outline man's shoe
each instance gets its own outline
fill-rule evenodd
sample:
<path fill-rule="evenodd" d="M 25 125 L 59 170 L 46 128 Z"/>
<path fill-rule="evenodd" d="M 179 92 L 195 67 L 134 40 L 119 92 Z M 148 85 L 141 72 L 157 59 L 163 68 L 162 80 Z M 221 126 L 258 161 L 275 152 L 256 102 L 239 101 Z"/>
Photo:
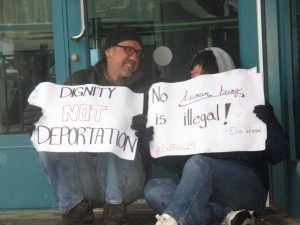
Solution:
<path fill-rule="evenodd" d="M 255 218 L 252 211 L 241 210 L 239 211 L 233 211 L 229 212 L 224 220 L 221 225 L 255 225 Z"/>
<path fill-rule="evenodd" d="M 61 220 L 58 223 L 58 225 L 81 225 L 94 221 L 95 218 L 93 210 L 89 203 L 86 199 L 84 199 L 63 215 Z"/>
<path fill-rule="evenodd" d="M 129 225 L 129 219 L 128 217 L 126 205 L 124 203 L 118 204 L 112 204 L 106 203 L 103 210 L 103 219 L 100 225 Z"/>
<path fill-rule="evenodd" d="M 167 214 L 162 214 L 164 215 L 156 215 L 156 219 L 158 220 L 155 225 L 178 225 L 177 221 L 174 218 Z"/>

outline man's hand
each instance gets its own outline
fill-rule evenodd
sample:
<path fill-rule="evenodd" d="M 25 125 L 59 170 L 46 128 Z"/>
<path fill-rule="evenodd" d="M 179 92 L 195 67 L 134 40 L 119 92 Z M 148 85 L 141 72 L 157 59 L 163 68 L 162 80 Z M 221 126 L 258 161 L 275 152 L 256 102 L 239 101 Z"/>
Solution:
<path fill-rule="evenodd" d="M 154 130 L 153 126 L 147 128 L 146 126 L 147 122 L 147 116 L 143 114 L 138 114 L 140 115 L 137 115 L 132 118 L 132 123 L 131 128 L 135 130 L 136 130 L 136 136 L 141 139 L 144 146 L 144 147 L 148 147 L 149 146 L 149 142 L 153 139 Z"/>
<path fill-rule="evenodd" d="M 137 131 L 135 132 L 137 133 L 135 133 L 137 137 L 141 137 L 143 136 L 146 129 L 147 120 L 147 116 L 143 114 L 141 114 L 134 116 L 132 119 L 132 123 L 131 128 Z"/>
<path fill-rule="evenodd" d="M 23 123 L 26 130 L 31 134 L 35 128 L 34 124 L 38 121 L 43 114 L 42 112 L 42 108 L 38 106 L 32 105 L 27 105 L 24 111 L 23 116 Z"/>

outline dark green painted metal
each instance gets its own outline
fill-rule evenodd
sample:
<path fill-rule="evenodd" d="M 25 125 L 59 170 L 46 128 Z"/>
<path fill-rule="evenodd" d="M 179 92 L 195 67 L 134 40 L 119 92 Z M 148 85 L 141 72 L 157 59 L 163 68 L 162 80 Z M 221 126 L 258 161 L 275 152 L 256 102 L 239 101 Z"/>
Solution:
<path fill-rule="evenodd" d="M 300 163 L 295 161 L 291 161 L 289 164 L 289 177 L 290 175 L 289 184 L 289 191 L 290 195 L 289 196 L 290 198 L 288 208 L 291 215 L 295 217 L 300 218 Z"/>
<path fill-rule="evenodd" d="M 240 47 L 241 66 L 244 68 L 249 68 L 258 67 L 258 52 L 257 29 L 257 25 L 256 4 L 256 0 L 238 0 L 239 22 Z"/>
<path fill-rule="evenodd" d="M 69 55 L 68 40 L 64 37 L 68 36 L 67 21 L 66 11 L 67 11 L 66 5 L 67 1 L 52 0 L 52 6 L 52 13 L 53 23 L 52 23 L 54 39 L 55 59 L 56 79 L 56 83 L 61 84 L 63 83 L 69 73 L 70 73 L 69 68 Z"/>
<path fill-rule="evenodd" d="M 52 8 L 57 10 L 52 10 L 53 18 L 54 45 L 55 47 L 55 56 L 57 79 L 57 83 L 63 83 L 67 76 L 71 73 L 87 67 L 90 65 L 89 49 L 88 42 L 88 26 L 85 34 L 83 38 L 77 41 L 71 40 L 71 37 L 80 33 L 81 28 L 80 5 L 80 0 L 68 0 L 64 1 L 56 0 L 52 0 Z M 78 61 L 72 61 L 71 58 L 72 54 L 76 54 L 78 57 Z M 84 21 L 87 21 L 86 17 Z"/>
<path fill-rule="evenodd" d="M 28 134 L 23 134 L 19 135 L 0 135 L 0 176 L 2 180 L 0 184 L 0 192 L 1 198 L 0 205 L 0 209 L 37 208 L 47 208 L 56 207 L 51 188 L 47 179 L 37 161 L 35 153 L 31 145 Z M 285 25 L 288 20 L 288 16 L 283 16 L 289 9 L 289 1 L 285 0 L 265 0 L 266 13 L 265 17 L 271 19 L 265 27 L 266 35 L 265 43 L 267 47 L 265 54 L 267 58 L 264 70 L 266 71 L 266 88 L 268 97 L 274 106 L 277 115 L 291 135 L 293 135 L 293 121 L 287 118 L 293 117 L 292 110 L 292 99 L 293 97 L 289 91 L 293 84 L 290 76 L 289 65 L 289 57 L 291 53 L 286 50 L 290 47 L 287 27 Z M 63 83 L 67 75 L 71 72 L 88 67 L 89 63 L 89 54 L 88 39 L 87 35 L 79 41 L 71 41 L 70 37 L 80 32 L 80 16 L 79 0 L 69 0 L 65 1 L 57 0 L 52 0 L 52 11 L 54 38 L 57 79 L 57 83 Z M 256 7 L 256 0 L 239 0 L 239 19 L 241 64 L 243 68 L 258 67 L 258 53 Z M 290 177 L 287 179 L 286 174 L 286 162 L 280 165 L 272 168 L 271 183 L 271 198 L 275 205 L 281 206 L 286 204 L 287 180 L 290 182 L 289 193 L 291 197 L 290 210 L 293 214 L 299 217 L 300 197 L 300 179 L 296 162 L 291 162 L 289 166 Z M 69 57 L 74 53 L 79 55 L 79 61 L 71 62 Z M 280 20 L 279 24 L 276 23 Z"/>
<path fill-rule="evenodd" d="M 17 209 L 48 208 L 56 207 L 52 192 L 48 181 L 36 158 L 36 152 L 31 148 L 22 148 L 16 147 L 16 149 L 12 148 L 6 150 L 0 149 L 0 175 L 1 179 L 0 186 L 0 193 L 1 197 L 0 206 L 0 210 Z"/>
<path fill-rule="evenodd" d="M 264 49 L 266 58 L 265 63 L 265 75 L 266 97 L 270 102 L 273 105 L 275 113 L 278 119 L 281 123 L 283 127 L 285 126 L 284 119 L 283 119 L 285 115 L 283 115 L 281 110 L 283 105 L 283 96 L 281 95 L 283 88 L 281 84 L 281 80 L 282 74 L 280 70 L 281 65 L 280 60 L 280 43 L 278 38 L 280 33 L 280 24 L 278 23 L 279 11 L 278 1 L 266 0 L 264 14 L 265 12 L 265 22 L 264 26 L 265 30 L 265 45 L 266 49 Z M 271 201 L 274 205 L 278 207 L 282 207 L 286 205 L 287 201 L 287 186 L 285 180 L 287 179 L 286 168 L 286 163 L 282 163 L 276 166 L 270 166 L 270 197 Z"/>
<path fill-rule="evenodd" d="M 299 151 L 300 153 L 299 145 L 296 146 L 295 120 L 298 115 L 293 113 L 295 113 L 295 101 L 299 100 L 298 96 L 300 92 L 293 92 L 291 87 L 296 87 L 295 89 L 299 91 L 299 78 L 299 74 L 293 74 L 294 71 L 292 67 L 293 58 L 293 54 L 292 35 L 291 26 L 287 26 L 287 24 L 292 24 L 296 22 L 296 15 L 291 15 L 291 10 L 299 10 L 300 5 L 298 0 L 278 0 L 279 8 L 279 14 L 278 18 L 279 26 L 280 56 L 280 64 L 281 66 L 280 71 L 282 75 L 281 83 L 282 87 L 281 95 L 284 99 L 284 104 L 282 108 L 283 114 L 285 116 L 286 126 L 290 143 L 290 158 L 288 162 L 288 182 L 285 183 L 289 186 L 288 190 L 289 202 L 288 207 L 290 214 L 295 217 L 300 218 L 300 176 Z M 298 37 L 298 49 L 299 47 L 299 29 L 297 33 Z M 295 60 L 299 60 L 299 55 L 295 55 Z M 296 104 L 300 104 L 297 101 Z"/>
<path fill-rule="evenodd" d="M 85 18 L 84 18 L 86 26 L 86 30 L 85 34 L 81 39 L 76 41 L 72 40 L 71 39 L 72 36 L 77 35 L 80 33 L 81 29 L 81 21 L 80 4 L 80 0 L 68 0 L 66 1 L 67 5 L 67 17 L 68 31 L 70 32 L 66 32 L 64 36 L 65 42 L 68 42 L 68 47 L 69 55 L 70 71 L 71 73 L 88 67 L 90 66 L 89 43 L 88 44 L 89 39 L 88 35 L 87 10 L 85 13 Z M 70 57 L 74 54 L 78 55 L 79 59 L 75 61 L 70 60 Z M 86 1 L 84 1 L 85 3 L 85 7 L 86 5 Z"/>
<path fill-rule="evenodd" d="M 289 15 L 289 1 L 281 0 L 276 1 L 270 0 L 264 0 L 262 6 L 262 20 L 264 67 L 259 70 L 264 72 L 265 81 L 264 82 L 266 98 L 272 103 L 277 117 L 281 123 L 286 132 L 290 132 L 291 143 L 293 143 L 293 116 L 289 117 L 292 113 L 291 92 L 288 91 L 292 85 L 292 81 L 288 78 L 291 71 L 288 65 L 290 65 L 289 60 L 291 56 L 290 37 L 290 30 L 287 24 L 290 24 Z M 256 66 L 258 67 L 258 53 L 256 9 L 256 1 L 239 1 L 239 20 L 240 38 L 241 60 L 242 66 L 245 68 Z M 286 206 L 288 199 L 287 194 L 288 192 L 287 161 L 275 166 L 270 166 L 270 200 L 271 204 L 280 207 Z M 290 131 L 287 130 L 289 126 Z"/>

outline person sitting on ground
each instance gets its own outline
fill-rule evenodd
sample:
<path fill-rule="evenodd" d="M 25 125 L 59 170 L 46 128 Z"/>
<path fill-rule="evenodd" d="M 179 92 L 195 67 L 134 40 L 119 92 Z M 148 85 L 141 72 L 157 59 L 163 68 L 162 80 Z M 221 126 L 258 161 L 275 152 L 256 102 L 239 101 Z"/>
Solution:
<path fill-rule="evenodd" d="M 253 212 L 260 213 L 265 206 L 269 187 L 268 184 L 268 161 L 275 165 L 287 157 L 288 144 L 281 127 L 274 114 L 273 108 L 267 101 L 265 105 L 259 105 L 255 106 L 253 111 L 259 119 L 263 121 L 267 127 L 267 132 L 266 149 L 263 151 L 246 151 L 215 153 L 207 153 L 183 156 L 167 156 L 151 160 L 158 164 L 163 165 L 168 171 L 179 174 L 174 178 L 154 178 L 148 181 L 144 189 L 144 193 L 147 204 L 161 214 L 156 216 L 157 220 L 156 225 L 254 225 L 255 223 Z M 191 66 L 191 78 L 202 75 L 228 71 L 234 69 L 234 63 L 228 53 L 221 49 L 213 47 L 199 51 L 193 58 Z M 147 117 L 143 115 L 138 115 L 133 117 L 132 126 L 137 131 L 136 133 L 150 152 L 149 143 L 153 136 L 154 131 L 152 127 L 146 128 Z"/>
<path fill-rule="evenodd" d="M 140 153 L 136 150 L 136 155 L 134 160 L 125 160 L 120 158 L 112 153 L 90 153 L 86 152 L 76 153 L 67 153 L 63 152 L 37 152 L 39 160 L 51 182 L 59 209 L 64 213 L 58 225 L 77 225 L 93 221 L 95 218 L 93 208 L 98 207 L 104 207 L 103 212 L 103 219 L 100 224 L 103 225 L 117 225 L 128 224 L 127 206 L 137 199 L 143 191 L 145 180 L 145 174 L 143 169 L 143 165 Z M 142 41 L 137 31 L 129 27 L 121 26 L 117 26 L 112 30 L 107 38 L 105 46 L 105 57 L 97 62 L 96 66 L 73 73 L 69 76 L 64 83 L 66 85 L 75 85 L 94 84 L 104 86 L 126 86 L 134 92 L 141 93 L 147 93 L 152 82 L 143 76 L 142 72 L 139 68 L 140 61 L 143 54 Z M 34 124 L 39 120 L 42 115 L 42 108 L 32 105 L 28 105 L 25 110 L 23 117 L 24 125 L 31 134 L 35 128 Z"/>

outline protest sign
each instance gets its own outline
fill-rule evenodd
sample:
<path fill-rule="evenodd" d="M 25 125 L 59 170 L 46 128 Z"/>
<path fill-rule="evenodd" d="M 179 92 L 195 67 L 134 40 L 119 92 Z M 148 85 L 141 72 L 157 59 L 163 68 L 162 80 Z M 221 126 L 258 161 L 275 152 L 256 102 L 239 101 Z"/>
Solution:
<path fill-rule="evenodd" d="M 34 146 L 37 151 L 65 152 L 111 152 L 122 158 L 130 160 L 134 160 L 137 144 L 137 138 L 134 130 L 130 128 L 132 119 L 132 116 L 143 113 L 143 94 L 134 93 L 129 89 L 125 87 L 105 86 L 100 86 L 92 84 L 75 86 L 57 85 L 49 82 L 45 82 L 38 85 L 28 98 L 28 103 L 39 106 L 43 109 L 43 115 L 37 123 L 35 124 L 36 128 L 32 134 L 31 140 Z"/>
<path fill-rule="evenodd" d="M 172 83 L 158 83 L 153 85 L 149 91 L 149 97 L 148 126 L 154 126 L 154 138 L 150 143 L 151 155 L 155 158 L 168 155 L 184 155 L 214 152 L 249 151 L 259 151 L 265 149 L 266 131 L 266 125 L 253 114 L 254 106 L 264 104 L 264 98 L 262 74 L 257 74 L 256 68 L 248 70 L 238 69 L 222 73 L 211 75 L 202 75 L 184 82 Z"/>

